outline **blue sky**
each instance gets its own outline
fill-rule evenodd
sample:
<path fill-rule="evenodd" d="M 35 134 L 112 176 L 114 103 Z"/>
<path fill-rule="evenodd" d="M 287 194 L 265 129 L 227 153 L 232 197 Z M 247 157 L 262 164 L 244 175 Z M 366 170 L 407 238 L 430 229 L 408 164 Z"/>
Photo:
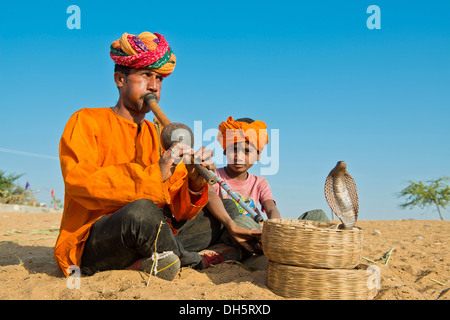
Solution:
<path fill-rule="evenodd" d="M 273 161 L 280 160 L 277 174 L 267 176 L 282 216 L 295 219 L 304 211 L 320 208 L 330 213 L 323 191 L 325 178 L 338 160 L 344 160 L 358 187 L 360 202 L 360 219 L 438 219 L 437 210 L 403 210 L 398 207 L 401 202 L 394 194 L 406 186 L 406 180 L 427 180 L 450 174 L 450 132 L 447 127 L 450 116 L 450 3 L 445 1 L 321 1 L 316 3 L 296 1 L 132 1 L 47 1 L 1 2 L 0 18 L 0 170 L 25 174 L 19 181 L 24 187 L 28 180 L 39 200 L 49 202 L 52 188 L 57 198 L 63 199 L 64 189 L 58 158 L 59 140 L 69 116 L 82 107 L 114 107 L 119 95 L 113 81 L 113 63 L 109 56 L 109 45 L 125 32 L 135 34 L 147 31 L 163 33 L 178 59 L 174 74 L 164 80 L 160 105 L 171 120 L 194 127 L 194 121 L 202 121 L 202 132 L 214 128 L 229 116 L 248 117 L 264 121 L 279 134 L 279 155 L 271 154 L 271 145 L 267 151 Z M 381 30 L 368 30 L 366 8 L 373 4 L 381 8 Z M 66 11 L 70 5 L 78 5 L 81 11 L 81 29 L 67 29 L 66 22 L 70 15 Z M 258 164 L 250 171 L 258 175 L 266 165 Z M 450 218 L 448 209 L 443 212 L 445 218 Z"/>

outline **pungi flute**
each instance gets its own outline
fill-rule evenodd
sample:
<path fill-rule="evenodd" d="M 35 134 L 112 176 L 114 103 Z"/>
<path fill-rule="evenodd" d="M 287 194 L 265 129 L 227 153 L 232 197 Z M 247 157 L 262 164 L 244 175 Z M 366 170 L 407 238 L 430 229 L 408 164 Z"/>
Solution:
<path fill-rule="evenodd" d="M 209 170 L 208 170 L 210 175 L 212 176 L 216 183 L 217 183 L 240 205 L 252 216 L 254 220 L 258 223 L 262 222 L 264 220 L 262 216 L 254 211 L 245 201 L 244 199 L 243 199 L 228 186 L 223 179 L 219 178 L 213 171 Z"/>
<path fill-rule="evenodd" d="M 204 167 L 200 164 L 195 164 L 196 167 L 205 178 L 210 185 L 217 183 L 240 205 L 250 214 L 257 223 L 264 221 L 261 215 L 255 212 L 252 208 L 247 205 L 247 203 L 226 184 L 223 179 L 219 178 L 213 171 L 208 169 Z M 155 95 L 150 93 L 145 96 L 144 100 L 150 107 L 152 111 L 160 122 L 166 128 L 171 122 L 168 118 L 163 112 L 157 104 L 157 100 Z M 161 140 L 163 148 L 167 150 L 172 144 L 171 136 L 167 137 L 163 134 L 164 132 L 164 128 L 162 133 L 161 131 Z M 186 140 L 191 142 L 191 148 L 193 144 L 193 135 L 191 130 L 187 126 L 179 124 L 172 124 L 174 125 L 178 125 L 187 131 L 185 132 L 191 136 L 186 138 Z"/>

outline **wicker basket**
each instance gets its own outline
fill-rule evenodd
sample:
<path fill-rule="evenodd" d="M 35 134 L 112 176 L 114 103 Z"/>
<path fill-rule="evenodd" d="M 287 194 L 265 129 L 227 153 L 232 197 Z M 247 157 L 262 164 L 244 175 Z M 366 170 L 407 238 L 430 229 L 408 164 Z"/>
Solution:
<path fill-rule="evenodd" d="M 369 299 L 370 292 L 368 285 L 368 281 L 371 274 L 365 270 L 331 269 L 309 269 L 296 266 L 284 265 L 269 260 L 267 272 L 267 285 L 274 293 L 287 298 L 322 300 L 364 300 Z"/>
<path fill-rule="evenodd" d="M 337 225 L 328 223 L 294 219 L 271 219 L 264 222 L 262 237 L 262 245 L 264 253 L 269 260 L 280 263 L 308 268 L 351 269 L 358 265 L 362 249 L 363 237 L 363 233 L 362 229 L 355 227 L 348 230 L 343 230 L 337 229 Z"/>

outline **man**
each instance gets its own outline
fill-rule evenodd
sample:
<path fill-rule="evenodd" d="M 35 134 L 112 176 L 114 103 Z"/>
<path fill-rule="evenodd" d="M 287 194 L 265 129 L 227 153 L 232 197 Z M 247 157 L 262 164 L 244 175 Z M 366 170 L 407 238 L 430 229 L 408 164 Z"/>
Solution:
<path fill-rule="evenodd" d="M 114 80 L 119 90 L 119 100 L 113 108 L 87 108 L 77 111 L 69 120 L 60 141 L 60 159 L 65 188 L 64 211 L 54 253 L 56 262 L 65 275 L 69 275 L 68 266 L 75 265 L 81 267 L 82 273 L 91 274 L 97 271 L 128 268 L 150 271 L 165 279 L 173 280 L 181 264 L 203 269 L 211 264 L 211 256 L 196 254 L 218 238 L 219 228 L 204 228 L 218 221 L 202 210 L 208 201 L 208 187 L 206 181 L 193 164 L 175 163 L 171 148 L 161 154 L 158 133 L 153 123 L 144 119 L 150 109 L 143 99 L 150 92 L 160 99 L 162 80 L 174 71 L 176 58 L 164 37 L 156 33 L 144 32 L 138 36 L 125 33 L 120 39 L 112 43 L 110 55 L 116 64 Z M 209 169 L 215 169 L 215 165 L 204 162 L 212 156 L 212 152 L 203 148 L 183 157 L 186 163 L 193 163 L 189 157 L 193 157 Z M 259 232 L 234 228 L 233 237 L 237 238 L 259 236 Z M 206 234 L 199 238 L 199 232 Z"/>

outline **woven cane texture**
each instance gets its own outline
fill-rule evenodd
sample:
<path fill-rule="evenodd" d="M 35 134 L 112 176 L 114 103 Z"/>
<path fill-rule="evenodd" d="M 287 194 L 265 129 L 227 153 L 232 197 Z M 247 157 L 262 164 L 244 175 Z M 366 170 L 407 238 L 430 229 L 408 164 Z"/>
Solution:
<path fill-rule="evenodd" d="M 370 274 L 366 270 L 328 269 L 309 269 L 296 266 L 285 265 L 269 260 L 267 272 L 267 285 L 274 293 L 287 298 L 322 300 L 364 300 L 369 299 L 370 290 L 368 285 Z"/>
<path fill-rule="evenodd" d="M 351 229 L 338 229 L 336 224 L 312 221 L 293 219 L 271 219 L 264 222 L 262 237 L 262 246 L 264 253 L 269 260 L 284 264 L 308 268 L 351 269 L 359 264 L 363 240 L 363 233 L 362 229 L 355 227 Z"/>

